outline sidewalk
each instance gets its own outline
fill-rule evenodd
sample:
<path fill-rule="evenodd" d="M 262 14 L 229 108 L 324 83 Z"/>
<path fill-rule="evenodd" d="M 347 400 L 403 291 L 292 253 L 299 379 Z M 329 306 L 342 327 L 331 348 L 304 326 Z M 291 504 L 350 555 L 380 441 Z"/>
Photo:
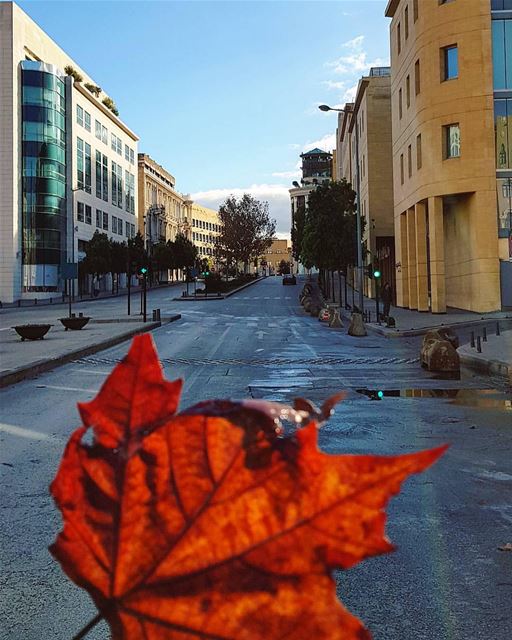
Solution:
<path fill-rule="evenodd" d="M 20 381 L 28 377 L 32 377 L 66 363 L 116 345 L 139 333 L 146 332 L 159 327 L 163 323 L 172 322 L 181 318 L 180 313 L 164 318 L 160 321 L 143 323 L 141 316 L 114 315 L 107 312 L 100 317 L 96 316 L 80 331 L 66 331 L 58 318 L 67 316 L 67 310 L 56 308 L 40 309 L 36 317 L 31 313 L 27 318 L 26 309 L 21 309 L 1 317 L 0 338 L 0 388 Z M 52 324 L 51 328 L 43 340 L 27 340 L 23 342 L 12 326 L 31 323 Z"/>
<path fill-rule="evenodd" d="M 481 341 L 481 353 L 479 353 L 476 345 L 473 349 L 469 343 L 459 346 L 458 351 L 462 365 L 468 368 L 484 374 L 496 375 L 506 377 L 512 385 L 512 330 L 508 330 L 499 336 L 495 335 L 487 335 L 487 341 Z M 482 336 L 482 332 L 475 332 L 476 335 Z"/>

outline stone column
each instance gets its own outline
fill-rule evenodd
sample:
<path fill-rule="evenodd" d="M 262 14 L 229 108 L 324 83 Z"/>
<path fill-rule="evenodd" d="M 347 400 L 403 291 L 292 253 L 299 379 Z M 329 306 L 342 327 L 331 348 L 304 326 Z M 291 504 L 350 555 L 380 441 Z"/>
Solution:
<path fill-rule="evenodd" d="M 415 232 L 416 254 L 417 288 L 417 307 L 419 311 L 428 311 L 429 307 L 428 302 L 428 282 L 427 259 L 426 215 L 426 204 L 420 202 L 415 205 Z"/>
<path fill-rule="evenodd" d="M 396 275 L 396 288 L 397 306 L 406 308 L 409 304 L 408 276 L 407 253 L 407 234 L 406 215 L 405 213 L 398 216 L 396 228 L 396 261 L 401 265 L 399 270 Z"/>
<path fill-rule="evenodd" d="M 428 201 L 429 236 L 430 258 L 431 290 L 431 311 L 434 313 L 446 313 L 445 266 L 444 243 L 443 204 L 442 197 L 430 197 Z"/>
<path fill-rule="evenodd" d="M 418 309 L 417 299 L 418 301 L 417 277 L 416 236 L 415 213 L 414 207 L 407 211 L 406 217 L 407 219 L 407 253 L 408 275 L 409 301 L 409 309 Z"/>

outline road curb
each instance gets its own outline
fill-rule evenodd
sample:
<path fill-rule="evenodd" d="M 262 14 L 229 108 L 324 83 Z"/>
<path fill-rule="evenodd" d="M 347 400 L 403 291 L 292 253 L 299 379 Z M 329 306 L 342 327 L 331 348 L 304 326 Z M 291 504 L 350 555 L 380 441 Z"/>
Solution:
<path fill-rule="evenodd" d="M 497 360 L 483 358 L 476 355 L 464 352 L 465 346 L 458 348 L 461 364 L 466 368 L 481 374 L 494 375 L 505 378 L 512 384 L 512 364 Z"/>
<path fill-rule="evenodd" d="M 422 336 L 433 330 L 438 330 L 442 328 L 450 328 L 454 330 L 472 328 L 476 328 L 485 324 L 499 322 L 508 323 L 512 320 L 512 316 L 500 317 L 485 318 L 477 320 L 449 323 L 442 323 L 438 325 L 434 325 L 427 327 L 415 329 L 389 329 L 384 326 L 380 326 L 373 323 L 365 323 L 367 329 L 377 334 L 390 339 Z"/>
<path fill-rule="evenodd" d="M 166 318 L 161 321 L 147 323 L 116 336 L 112 337 L 90 346 L 81 348 L 54 358 L 47 360 L 42 360 L 34 362 L 28 365 L 24 365 L 0 375 L 0 389 L 15 384 L 28 378 L 31 378 L 77 359 L 85 357 L 117 345 L 129 339 L 138 334 L 148 332 L 161 326 L 167 323 L 172 322 L 181 318 L 181 314 L 176 314 L 170 318 Z"/>
<path fill-rule="evenodd" d="M 242 290 L 259 282 L 265 279 L 265 277 L 260 277 L 241 286 L 227 293 L 217 296 L 213 297 L 201 297 L 201 295 L 196 296 L 192 297 L 181 297 L 173 298 L 172 301 L 189 302 L 193 302 L 216 301 L 226 299 Z"/>

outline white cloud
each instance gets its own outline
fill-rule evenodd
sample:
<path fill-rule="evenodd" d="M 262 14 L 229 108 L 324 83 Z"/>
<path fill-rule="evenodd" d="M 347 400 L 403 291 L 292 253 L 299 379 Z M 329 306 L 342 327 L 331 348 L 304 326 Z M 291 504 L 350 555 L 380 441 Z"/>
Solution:
<path fill-rule="evenodd" d="M 367 51 L 363 47 L 365 38 L 362 34 L 346 42 L 342 46 L 348 53 L 333 60 L 326 63 L 326 66 L 332 68 L 335 73 L 342 75 L 350 75 L 367 73 L 371 67 L 386 66 L 389 64 L 389 60 L 379 57 L 369 60 Z"/>
<path fill-rule="evenodd" d="M 322 82 L 323 85 L 327 86 L 328 89 L 333 90 L 341 90 L 345 88 L 347 84 L 343 81 L 338 81 L 338 82 L 330 80 L 327 80 Z"/>
<path fill-rule="evenodd" d="M 287 146 L 292 149 L 300 149 L 301 145 L 296 143 L 292 143 Z"/>
<path fill-rule="evenodd" d="M 287 179 L 294 179 L 300 177 L 301 177 L 301 171 L 299 170 L 295 170 L 293 171 L 289 171 L 277 172 L 271 173 L 272 177 L 277 177 Z"/>
<path fill-rule="evenodd" d="M 269 211 L 270 217 L 276 220 L 276 229 L 278 233 L 285 236 L 290 233 L 290 202 L 289 189 L 292 185 L 276 184 L 254 184 L 245 188 L 236 187 L 215 189 L 207 191 L 198 192 L 191 194 L 191 198 L 198 203 L 211 208 L 216 209 L 230 196 L 240 197 L 245 193 L 249 193 L 258 200 L 267 201 L 269 204 Z"/>
<path fill-rule="evenodd" d="M 358 83 L 357 81 L 354 85 L 347 89 L 343 95 L 343 102 L 346 103 L 350 103 L 355 101 L 356 94 L 357 94 Z"/>
<path fill-rule="evenodd" d="M 330 152 L 336 148 L 336 137 L 335 132 L 331 134 L 325 134 L 322 138 L 306 143 L 303 147 L 303 151 L 308 151 L 314 148 L 319 148 L 328 152 Z"/>

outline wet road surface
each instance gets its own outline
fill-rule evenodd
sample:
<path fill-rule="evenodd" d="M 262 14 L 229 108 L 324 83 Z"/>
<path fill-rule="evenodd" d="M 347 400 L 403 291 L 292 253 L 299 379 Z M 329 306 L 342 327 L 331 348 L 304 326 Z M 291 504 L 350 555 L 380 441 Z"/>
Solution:
<path fill-rule="evenodd" d="M 349 395 L 319 435 L 321 447 L 330 452 L 394 454 L 429 448 L 448 441 L 452 446 L 442 460 L 426 473 L 411 479 L 389 508 L 388 535 L 399 548 L 394 554 L 372 559 L 336 576 L 338 593 L 346 606 L 365 621 L 376 640 L 509 640 L 511 636 L 512 554 L 497 549 L 512 539 L 512 409 L 510 392 L 491 379 L 438 380 L 421 369 L 418 358 L 420 339 L 389 340 L 376 336 L 358 339 L 330 329 L 304 313 L 297 300 L 299 287 L 282 287 L 280 278 L 269 278 L 224 301 L 171 302 L 171 293 L 159 293 L 158 304 L 164 313 L 182 312 L 182 320 L 152 332 L 167 378 L 185 378 L 181 408 L 212 397 L 240 398 L 249 396 L 287 402 L 300 395 L 319 403 L 335 392 L 345 388 Z M 114 365 L 128 350 L 125 344 L 0 391 L 0 567 L 0 639 L 68 639 L 96 614 L 87 596 L 66 579 L 47 551 L 60 526 L 60 517 L 48 495 L 48 485 L 55 473 L 67 437 L 79 423 L 75 402 L 91 400 Z M 87 636 L 90 640 L 109 637 L 105 627 L 99 626 Z M 366 390 L 383 391 L 383 400 L 374 400 Z"/>

